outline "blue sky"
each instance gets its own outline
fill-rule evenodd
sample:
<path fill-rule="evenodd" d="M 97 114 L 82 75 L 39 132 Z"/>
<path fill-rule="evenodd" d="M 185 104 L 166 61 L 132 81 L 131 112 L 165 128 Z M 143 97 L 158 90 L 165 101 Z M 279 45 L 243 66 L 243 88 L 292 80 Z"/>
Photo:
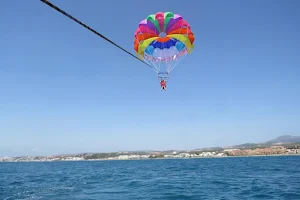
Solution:
<path fill-rule="evenodd" d="M 25 155 L 48 155 L 52 154 L 103 151 L 119 151 L 153 149 L 159 150 L 172 149 L 189 149 L 212 146 L 223 146 L 248 142 L 259 142 L 271 139 L 283 134 L 300 135 L 300 15 L 299 10 L 300 2 L 296 0 L 286 0 L 270 1 L 251 0 L 245 1 L 231 0 L 224 3 L 220 1 L 192 1 L 185 5 L 183 1 L 156 0 L 149 4 L 134 0 L 126 1 L 113 0 L 107 1 L 89 0 L 88 2 L 76 0 L 62 1 L 56 0 L 50 1 L 73 15 L 133 53 L 133 35 L 140 21 L 150 14 L 162 11 L 169 11 L 180 14 L 189 22 L 195 35 L 195 50 L 171 72 L 171 78 L 168 83 L 168 91 L 162 93 L 155 72 L 138 61 L 39 1 L 22 1 L 12 0 L 3 2 L 0 11 L 1 32 L 0 49 L 0 156 Z"/>

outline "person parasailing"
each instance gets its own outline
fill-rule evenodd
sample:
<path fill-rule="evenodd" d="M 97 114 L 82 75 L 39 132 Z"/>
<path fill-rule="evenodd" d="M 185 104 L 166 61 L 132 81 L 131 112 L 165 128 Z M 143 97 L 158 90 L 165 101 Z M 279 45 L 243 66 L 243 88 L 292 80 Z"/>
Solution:
<path fill-rule="evenodd" d="M 166 81 L 162 79 L 161 78 L 160 85 L 161 83 L 161 88 L 162 90 L 166 90 Z"/>

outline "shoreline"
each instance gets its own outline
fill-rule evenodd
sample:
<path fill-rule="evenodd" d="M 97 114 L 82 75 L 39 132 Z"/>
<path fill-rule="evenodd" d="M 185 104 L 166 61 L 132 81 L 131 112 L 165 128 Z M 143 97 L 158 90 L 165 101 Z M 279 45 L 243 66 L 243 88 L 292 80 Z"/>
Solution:
<path fill-rule="evenodd" d="M 271 154 L 269 155 L 252 155 L 232 156 L 222 156 L 202 157 L 190 157 L 170 158 L 151 158 L 131 159 L 97 159 L 77 160 L 59 160 L 51 161 L 33 160 L 25 161 L 27 160 L 21 161 L 0 161 L 0 163 L 36 163 L 41 162 L 45 163 L 58 162 L 88 162 L 107 161 L 126 161 L 153 160 L 172 160 L 181 159 L 179 160 L 186 159 L 211 159 L 218 158 L 216 159 L 223 158 L 240 158 L 259 157 L 277 157 L 296 156 L 300 156 L 300 154 Z"/>

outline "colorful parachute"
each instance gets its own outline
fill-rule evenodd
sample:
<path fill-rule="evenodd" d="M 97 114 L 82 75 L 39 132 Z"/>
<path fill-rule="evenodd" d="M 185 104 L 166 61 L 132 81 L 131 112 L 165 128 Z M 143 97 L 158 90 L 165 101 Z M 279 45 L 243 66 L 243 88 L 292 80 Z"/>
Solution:
<path fill-rule="evenodd" d="M 168 77 L 169 72 L 174 69 L 180 61 L 193 51 L 194 47 L 194 36 L 189 24 L 179 15 L 171 12 L 158 12 L 158 13 L 150 15 L 145 19 L 141 21 L 135 33 L 134 48 L 139 58 L 147 63 L 152 66 L 154 70 L 158 73 L 159 77 Z"/>

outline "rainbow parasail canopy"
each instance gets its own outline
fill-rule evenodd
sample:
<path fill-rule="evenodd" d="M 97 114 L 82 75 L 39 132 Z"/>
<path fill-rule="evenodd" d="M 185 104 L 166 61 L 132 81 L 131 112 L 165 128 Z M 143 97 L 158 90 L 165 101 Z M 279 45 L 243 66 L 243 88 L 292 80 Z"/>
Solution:
<path fill-rule="evenodd" d="M 154 70 L 162 77 L 163 74 L 168 76 L 168 75 L 180 61 L 193 51 L 194 47 L 194 35 L 190 28 L 190 26 L 180 15 L 169 12 L 158 12 L 158 13 L 150 15 L 145 19 L 141 21 L 135 33 L 134 38 L 134 48 L 136 52 L 138 57 L 146 62 L 153 67 Z"/>

